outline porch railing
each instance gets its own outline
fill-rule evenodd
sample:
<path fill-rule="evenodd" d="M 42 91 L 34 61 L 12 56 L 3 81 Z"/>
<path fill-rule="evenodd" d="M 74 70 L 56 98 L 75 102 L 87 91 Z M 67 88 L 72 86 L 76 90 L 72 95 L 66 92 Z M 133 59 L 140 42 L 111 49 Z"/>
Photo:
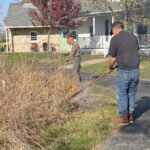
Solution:
<path fill-rule="evenodd" d="M 110 43 L 111 37 L 112 36 L 97 36 L 93 37 L 79 37 L 78 40 L 80 47 L 86 49 L 86 48 L 89 49 L 101 49 L 108 48 Z"/>
<path fill-rule="evenodd" d="M 150 48 L 150 34 L 145 34 L 143 35 L 137 35 L 137 36 L 139 43 L 140 48 Z"/>
<path fill-rule="evenodd" d="M 109 47 L 111 39 L 111 36 L 96 36 L 94 37 L 79 37 L 78 40 L 81 48 L 96 49 L 110 48 Z M 146 34 L 142 35 L 137 35 L 138 40 L 139 42 L 139 44 L 142 48 L 142 46 L 146 47 L 150 47 L 150 34 Z"/>

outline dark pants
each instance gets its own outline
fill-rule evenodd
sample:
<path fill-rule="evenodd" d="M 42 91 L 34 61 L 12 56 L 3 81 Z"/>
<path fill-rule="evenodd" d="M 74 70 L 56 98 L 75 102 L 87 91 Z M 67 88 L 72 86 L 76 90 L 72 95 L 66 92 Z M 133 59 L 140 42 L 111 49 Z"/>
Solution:
<path fill-rule="evenodd" d="M 132 70 L 128 71 L 126 70 L 122 70 L 118 69 L 117 82 L 117 93 L 119 109 L 119 114 L 121 117 L 125 117 L 128 113 L 129 111 L 129 113 L 133 113 L 135 105 L 136 98 L 135 98 L 138 86 L 139 78 L 139 69 Z"/>
<path fill-rule="evenodd" d="M 73 70 L 73 75 L 75 79 L 76 80 L 81 81 L 80 72 L 81 66 L 80 62 L 81 64 L 81 57 L 80 56 L 76 56 L 75 58 L 74 56 Z"/>

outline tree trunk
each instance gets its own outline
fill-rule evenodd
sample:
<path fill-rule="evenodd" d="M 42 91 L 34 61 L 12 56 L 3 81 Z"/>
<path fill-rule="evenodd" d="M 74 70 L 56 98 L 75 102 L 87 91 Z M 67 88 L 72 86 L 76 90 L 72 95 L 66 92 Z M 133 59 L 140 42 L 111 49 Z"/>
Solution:
<path fill-rule="evenodd" d="M 47 51 L 48 53 L 51 52 L 51 48 L 50 39 L 51 30 L 50 27 L 48 33 L 47 46 Z"/>
<path fill-rule="evenodd" d="M 127 20 L 128 16 L 127 18 L 127 13 L 125 13 L 124 22 L 124 30 L 127 31 L 128 29 L 128 20 L 127 22 L 128 18 Z"/>
<path fill-rule="evenodd" d="M 127 31 L 128 31 L 128 23 L 125 19 L 124 21 L 124 30 Z"/>

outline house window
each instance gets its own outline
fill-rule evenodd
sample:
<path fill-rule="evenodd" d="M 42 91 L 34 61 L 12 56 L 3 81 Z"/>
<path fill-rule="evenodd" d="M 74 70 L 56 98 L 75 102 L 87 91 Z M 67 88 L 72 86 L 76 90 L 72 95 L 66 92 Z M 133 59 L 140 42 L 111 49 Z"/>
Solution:
<path fill-rule="evenodd" d="M 76 30 L 73 30 L 72 33 L 73 38 L 76 39 L 77 38 L 77 34 Z"/>
<path fill-rule="evenodd" d="M 109 20 L 105 20 L 105 35 L 108 36 L 109 34 Z"/>
<path fill-rule="evenodd" d="M 64 31 L 63 34 L 63 38 L 67 38 L 68 34 L 71 33 L 73 38 L 76 39 L 77 37 L 77 31 L 75 30 L 72 30 L 68 31 Z"/>
<path fill-rule="evenodd" d="M 144 7 L 146 8 L 150 8 L 150 2 L 145 2 Z"/>
<path fill-rule="evenodd" d="M 63 38 L 67 38 L 68 32 L 69 31 L 65 31 L 61 34 L 63 34 Z"/>
<path fill-rule="evenodd" d="M 93 26 L 91 26 L 89 27 L 90 37 L 93 37 Z"/>
<path fill-rule="evenodd" d="M 148 28 L 147 26 L 139 25 L 138 26 L 138 34 L 147 34 Z"/>
<path fill-rule="evenodd" d="M 33 31 L 30 33 L 31 37 L 31 41 L 37 41 L 37 35 L 38 35 L 36 31 L 33 32 Z"/>

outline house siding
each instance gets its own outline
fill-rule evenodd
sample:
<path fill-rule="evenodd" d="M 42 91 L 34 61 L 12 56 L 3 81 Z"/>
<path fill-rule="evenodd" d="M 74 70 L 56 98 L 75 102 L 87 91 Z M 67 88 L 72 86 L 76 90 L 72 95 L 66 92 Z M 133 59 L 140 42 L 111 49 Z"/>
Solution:
<path fill-rule="evenodd" d="M 92 19 L 89 19 L 85 22 L 80 26 L 79 25 L 78 32 L 78 37 L 90 37 L 90 28 L 89 30 L 90 26 L 93 26 L 92 21 Z"/>
<path fill-rule="evenodd" d="M 95 34 L 97 36 L 102 36 L 100 35 L 104 36 L 105 34 L 105 20 L 108 20 L 109 22 L 109 31 L 111 27 L 110 28 L 111 24 L 111 18 L 106 16 L 102 16 L 100 17 L 96 17 L 95 26 L 96 31 Z"/>
<path fill-rule="evenodd" d="M 43 52 L 43 43 L 47 43 L 48 35 L 48 31 L 47 29 L 37 28 L 31 28 L 27 29 L 11 29 L 9 33 L 9 39 L 11 39 L 9 45 L 11 45 L 10 48 L 10 52 L 31 52 L 30 47 L 31 47 L 31 43 L 36 43 L 38 44 L 38 48 L 39 52 Z M 56 51 L 60 51 L 60 35 L 57 31 L 53 31 L 53 32 L 50 37 L 50 41 L 52 48 L 56 50 Z M 37 37 L 37 41 L 31 41 L 31 37 L 30 33 L 33 31 L 36 31 L 38 33 Z"/>
<path fill-rule="evenodd" d="M 110 28 L 111 24 L 111 17 L 109 16 L 97 16 L 99 17 L 95 17 L 95 36 L 104 36 L 105 34 L 105 20 L 109 20 L 109 31 L 111 27 Z M 94 28 L 93 25 L 93 19 L 91 18 L 89 19 L 80 26 L 79 25 L 78 32 L 78 37 L 91 37 L 90 28 L 90 26 Z"/>

